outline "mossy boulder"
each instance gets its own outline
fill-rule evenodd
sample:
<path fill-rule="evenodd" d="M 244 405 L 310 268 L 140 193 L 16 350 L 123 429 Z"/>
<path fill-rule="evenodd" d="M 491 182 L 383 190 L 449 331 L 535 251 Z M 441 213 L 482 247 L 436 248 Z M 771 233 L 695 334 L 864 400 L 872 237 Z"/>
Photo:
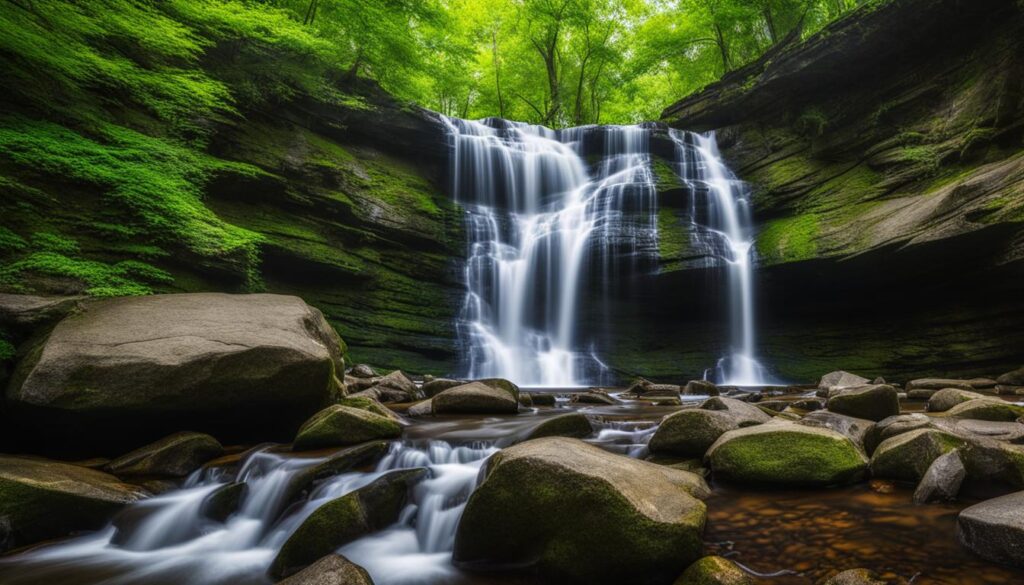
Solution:
<path fill-rule="evenodd" d="M 74 531 L 100 528 L 121 508 L 147 495 L 140 488 L 123 483 L 115 476 L 91 469 L 48 460 L 0 455 L 0 551 L 66 535 Z"/>
<path fill-rule="evenodd" d="M 304 520 L 284 544 L 273 561 L 269 570 L 270 575 L 275 578 L 291 575 L 344 545 L 374 531 L 382 529 L 396 522 L 400 513 L 407 503 L 409 488 L 428 473 L 422 468 L 391 471 L 371 483 L 350 493 L 323 504 Z"/>
<path fill-rule="evenodd" d="M 191 432 L 183 432 L 173 434 L 158 441 L 135 450 L 108 463 L 104 468 L 106 472 L 119 476 L 138 476 L 181 477 L 187 475 L 205 463 L 222 455 L 223 447 L 215 438 L 207 434 Z"/>
<path fill-rule="evenodd" d="M 298 451 L 353 445 L 373 440 L 397 438 L 402 434 L 402 426 L 393 419 L 369 411 L 336 404 L 323 409 L 308 420 L 299 430 L 293 443 L 293 450 Z"/>
<path fill-rule="evenodd" d="M 652 453 L 685 457 L 703 457 L 712 444 L 723 434 L 728 431 L 767 422 L 771 417 L 755 406 L 733 399 L 721 397 L 714 397 L 707 400 L 695 409 L 687 409 L 665 416 L 648 444 Z"/>
<path fill-rule="evenodd" d="M 716 476 L 738 483 L 792 486 L 825 486 L 851 483 L 863 477 L 867 467 L 867 458 L 853 442 L 842 434 L 828 429 L 799 425 L 784 421 L 773 421 L 766 424 L 730 431 L 721 436 L 709 450 L 706 458 Z"/>
<path fill-rule="evenodd" d="M 827 406 L 830 411 L 858 418 L 876 421 L 899 414 L 900 408 L 897 390 L 892 386 L 884 384 L 881 385 L 867 385 L 844 389 L 829 397 Z"/>
<path fill-rule="evenodd" d="M 1005 421 L 1012 422 L 1024 416 L 1024 406 L 1022 406 L 994 398 L 981 398 L 967 401 L 956 405 L 945 412 L 945 416 L 956 418 L 992 421 Z"/>
<path fill-rule="evenodd" d="M 324 557 L 292 576 L 278 582 L 278 585 L 374 585 L 373 581 L 369 574 L 362 568 L 341 555 L 333 553 Z"/>
<path fill-rule="evenodd" d="M 266 294 L 241 295 L 198 293 L 116 298 L 84 302 L 78 312 L 60 321 L 48 336 L 20 362 L 6 391 L 7 413 L 20 438 L 36 447 L 51 445 L 64 451 L 121 448 L 138 445 L 183 428 L 236 439 L 289 438 L 304 420 L 337 397 L 341 387 L 335 375 L 343 370 L 340 339 L 319 311 L 296 297 Z"/>
<path fill-rule="evenodd" d="M 720 394 L 720 390 L 716 384 L 705 380 L 689 380 L 682 390 L 682 394 L 687 395 L 696 395 L 717 396 Z"/>
<path fill-rule="evenodd" d="M 927 410 L 930 412 L 945 412 L 957 405 L 961 403 L 980 398 L 985 398 L 985 395 L 972 391 L 955 388 L 947 388 L 936 391 L 928 400 Z"/>
<path fill-rule="evenodd" d="M 593 428 L 588 418 L 583 414 L 576 412 L 547 418 L 530 429 L 523 440 L 529 440 L 555 436 L 581 438 L 585 437 L 593 433 Z"/>
<path fill-rule="evenodd" d="M 519 409 L 518 395 L 504 389 L 477 381 L 452 388 L 442 391 L 431 399 L 433 414 L 515 414 Z"/>
<path fill-rule="evenodd" d="M 918 429 L 882 441 L 874 451 L 870 464 L 873 477 L 918 483 L 933 461 L 942 455 L 965 445 L 965 441 L 953 435 L 934 429 Z"/>
<path fill-rule="evenodd" d="M 674 585 L 753 585 L 754 580 L 734 563 L 720 556 L 706 556 L 691 564 L 674 583 Z"/>
<path fill-rule="evenodd" d="M 520 390 L 518 386 L 509 380 L 501 378 L 486 378 L 475 381 L 488 386 L 497 389 L 503 390 L 511 395 L 518 401 L 520 393 Z"/>
<path fill-rule="evenodd" d="M 705 497 L 709 492 L 703 480 L 692 473 L 615 455 L 573 438 L 552 437 L 525 442 L 497 453 L 487 462 L 482 482 L 469 499 L 458 527 L 453 558 L 456 564 L 466 569 L 532 568 L 544 579 L 565 583 L 664 583 L 672 580 L 701 555 L 706 506 L 692 494 Z"/>
<path fill-rule="evenodd" d="M 397 422 L 402 422 L 401 417 L 375 399 L 370 397 L 346 397 L 339 400 L 338 404 L 349 407 L 368 411 L 373 413 L 393 420 Z"/>

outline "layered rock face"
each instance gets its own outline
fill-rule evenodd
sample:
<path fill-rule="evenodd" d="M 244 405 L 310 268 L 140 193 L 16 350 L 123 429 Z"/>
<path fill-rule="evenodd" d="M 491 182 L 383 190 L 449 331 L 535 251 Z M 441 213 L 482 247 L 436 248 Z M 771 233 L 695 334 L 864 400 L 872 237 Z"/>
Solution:
<path fill-rule="evenodd" d="M 1024 51 L 1024 19 L 1019 3 L 1007 0 L 973 2 L 905 0 L 864 7 L 801 42 L 784 43 L 762 59 L 664 110 L 663 122 L 691 130 L 717 130 L 723 156 L 737 176 L 752 183 L 757 238 L 760 339 L 762 357 L 787 379 L 808 379 L 811 373 L 840 366 L 902 376 L 944 373 L 963 377 L 1017 365 L 1024 350 L 1024 316 L 1019 301 L 1024 290 Z M 671 362 L 661 352 L 683 353 L 687 362 L 706 363 L 708 340 L 724 335 L 702 315 L 725 314 L 719 302 L 702 293 L 711 275 L 701 270 L 665 270 L 637 322 L 665 330 L 658 344 L 626 349 L 647 364 L 651 375 Z"/>

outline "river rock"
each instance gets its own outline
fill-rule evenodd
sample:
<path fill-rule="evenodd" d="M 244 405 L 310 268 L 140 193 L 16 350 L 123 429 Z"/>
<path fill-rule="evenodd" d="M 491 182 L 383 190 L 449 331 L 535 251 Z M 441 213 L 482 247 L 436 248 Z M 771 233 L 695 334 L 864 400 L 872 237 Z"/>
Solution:
<path fill-rule="evenodd" d="M 909 381 L 906 386 L 907 391 L 915 389 L 924 389 L 939 390 L 947 388 L 957 388 L 965 390 L 973 390 L 977 389 L 990 388 L 996 386 L 996 381 L 985 378 L 963 379 L 952 379 L 926 378 Z"/>
<path fill-rule="evenodd" d="M 338 474 L 359 466 L 372 463 L 380 459 L 388 450 L 388 441 L 375 441 L 336 451 L 328 456 L 318 463 L 294 473 L 288 481 L 282 500 L 286 502 L 291 502 L 310 489 L 315 482 Z"/>
<path fill-rule="evenodd" d="M 860 568 L 843 571 L 822 582 L 821 585 L 887 585 L 887 582 L 879 578 L 877 574 L 867 569 Z"/>
<path fill-rule="evenodd" d="M 138 500 L 146 495 L 140 488 L 123 483 L 113 475 L 83 467 L 41 459 L 0 455 L 0 551 L 66 535 L 74 531 L 100 528 L 122 507 Z"/>
<path fill-rule="evenodd" d="M 644 392 L 640 395 L 644 398 L 667 397 L 678 397 L 682 390 L 681 386 L 669 384 L 651 384 L 643 388 Z"/>
<path fill-rule="evenodd" d="M 400 370 L 396 370 L 379 379 L 376 385 L 372 387 L 381 402 L 410 402 L 422 398 L 423 394 L 412 379 Z"/>
<path fill-rule="evenodd" d="M 1007 386 L 1024 386 L 1024 367 L 1000 375 L 996 380 L 997 384 Z"/>
<path fill-rule="evenodd" d="M 958 404 L 946 411 L 945 416 L 956 418 L 997 421 L 1015 421 L 1024 415 L 1024 407 L 995 398 L 984 398 L 971 400 Z"/>
<path fill-rule="evenodd" d="M 466 382 L 458 380 L 443 378 L 437 378 L 423 384 L 421 389 L 427 397 L 432 397 L 445 390 L 465 384 Z"/>
<path fill-rule="evenodd" d="M 88 298 L 81 296 L 45 296 L 6 294 L 0 294 L 0 326 L 10 331 L 27 334 L 38 328 L 59 321 L 77 308 L 80 302 Z"/>
<path fill-rule="evenodd" d="M 1024 395 L 1024 386 L 997 385 L 994 389 L 994 393 L 998 395 L 1006 395 L 1019 396 Z"/>
<path fill-rule="evenodd" d="M 527 392 L 520 395 L 529 395 L 531 402 L 534 406 L 555 406 L 557 403 L 557 398 L 555 394 L 546 392 Z"/>
<path fill-rule="evenodd" d="M 417 468 L 389 472 L 366 486 L 323 504 L 307 517 L 283 545 L 271 565 L 269 572 L 272 577 L 279 578 L 290 575 L 346 544 L 372 532 L 382 529 L 396 522 L 407 501 L 410 487 L 426 475 L 427 469 Z"/>
<path fill-rule="evenodd" d="M 232 482 L 224 485 L 216 489 L 205 498 L 200 509 L 202 515 L 219 522 L 224 522 L 237 511 L 242 500 L 248 492 L 248 488 L 245 482 Z"/>
<path fill-rule="evenodd" d="M 513 414 L 517 412 L 519 407 L 517 396 L 503 389 L 487 385 L 482 382 L 476 381 L 442 391 L 431 399 L 433 414 Z"/>
<path fill-rule="evenodd" d="M 604 392 L 592 391 L 582 392 L 573 393 L 569 396 L 572 403 L 588 404 L 611 405 L 619 404 L 619 401 Z"/>
<path fill-rule="evenodd" d="M 9 420 L 18 425 L 17 435 L 35 447 L 45 443 L 67 450 L 134 446 L 184 428 L 235 438 L 272 438 L 292 435 L 303 420 L 336 398 L 341 386 L 334 374 L 344 371 L 339 338 L 320 312 L 296 297 L 266 294 L 238 295 L 214 293 L 194 293 L 112 298 L 82 303 L 80 311 L 60 321 L 49 335 L 20 362 L 6 393 Z"/>
<path fill-rule="evenodd" d="M 475 381 L 490 387 L 506 391 L 510 394 L 518 401 L 520 393 L 520 390 L 518 386 L 509 380 L 501 378 L 489 378 L 485 379 L 480 379 Z"/>
<path fill-rule="evenodd" d="M 874 429 L 875 423 L 869 420 L 852 417 L 829 411 L 817 411 L 809 413 L 800 420 L 798 424 L 829 429 L 837 432 L 847 437 L 862 449 L 866 449 L 866 442 L 868 437 Z"/>
<path fill-rule="evenodd" d="M 958 536 L 961 543 L 976 554 L 990 561 L 1017 566 L 1024 566 L 1024 492 L 1018 492 L 985 501 L 962 510 L 958 517 Z"/>
<path fill-rule="evenodd" d="M 349 407 L 367 411 L 390 419 L 399 423 L 403 422 L 401 417 L 393 411 L 374 399 L 369 397 L 359 397 L 349 396 L 339 400 L 338 404 Z"/>
<path fill-rule="evenodd" d="M 961 458 L 959 449 L 955 449 L 936 458 L 926 470 L 913 495 L 913 501 L 918 504 L 955 500 L 967 473 Z"/>
<path fill-rule="evenodd" d="M 851 483 L 862 478 L 867 467 L 867 458 L 850 439 L 832 430 L 779 421 L 773 421 L 768 423 L 727 432 L 712 445 L 706 456 L 715 475 L 738 483 L 792 486 L 822 486 Z"/>
<path fill-rule="evenodd" d="M 788 407 L 797 410 L 807 412 L 812 412 L 824 409 L 826 404 L 824 399 L 818 398 L 806 398 L 791 402 Z"/>
<path fill-rule="evenodd" d="M 347 391 L 351 394 L 359 393 L 371 388 L 379 383 L 381 377 L 367 378 L 362 378 L 346 375 L 344 381 Z"/>
<path fill-rule="evenodd" d="M 706 506 L 691 493 L 703 497 L 710 493 L 702 478 L 691 473 L 609 453 L 576 439 L 553 437 L 525 442 L 497 453 L 486 463 L 481 484 L 470 497 L 458 526 L 453 558 L 457 565 L 467 568 L 515 567 L 536 570 L 541 578 L 566 583 L 636 583 L 669 582 L 700 556 Z"/>
<path fill-rule="evenodd" d="M 379 376 L 375 370 L 370 366 L 366 364 L 355 364 L 347 373 L 351 376 L 362 379 L 375 378 Z"/>
<path fill-rule="evenodd" d="M 753 579 L 734 563 L 720 556 L 706 556 L 691 564 L 672 585 L 753 585 Z"/>
<path fill-rule="evenodd" d="M 588 418 L 580 413 L 570 413 L 547 418 L 529 430 L 523 441 L 554 436 L 581 438 L 585 437 L 593 433 L 593 428 Z"/>
<path fill-rule="evenodd" d="M 696 395 L 717 396 L 721 393 L 719 387 L 713 383 L 705 380 L 689 380 L 682 391 L 682 394 L 687 395 Z"/>
<path fill-rule="evenodd" d="M 934 426 L 932 417 L 919 413 L 907 413 L 885 418 L 877 423 L 866 438 L 865 446 L 868 453 L 873 452 L 879 443 L 887 439 L 908 432 L 924 428 L 930 428 Z"/>
<path fill-rule="evenodd" d="M 874 421 L 879 421 L 887 417 L 899 414 L 900 408 L 896 389 L 889 385 L 866 385 L 846 389 L 828 398 L 828 410 L 841 414 Z"/>
<path fill-rule="evenodd" d="M 362 567 L 353 563 L 340 554 L 333 553 L 324 557 L 292 576 L 280 581 L 276 585 L 374 585 L 372 578 Z"/>
<path fill-rule="evenodd" d="M 948 433 L 932 429 L 919 429 L 893 437 L 881 442 L 873 453 L 870 464 L 873 477 L 918 483 L 934 460 L 942 455 L 965 446 L 965 441 Z"/>
<path fill-rule="evenodd" d="M 721 397 L 713 397 L 703 402 L 698 408 L 681 410 L 663 418 L 649 443 L 650 451 L 655 454 L 672 455 L 683 457 L 703 457 L 712 444 L 723 434 L 728 431 L 767 422 L 771 417 L 755 406 L 729 398 Z"/>
<path fill-rule="evenodd" d="M 214 437 L 202 433 L 188 432 L 180 432 L 169 436 L 117 458 L 106 465 L 104 471 L 119 476 L 184 477 L 205 463 L 222 455 L 223 447 Z"/>
<path fill-rule="evenodd" d="M 352 445 L 374 440 L 397 438 L 402 434 L 402 426 L 390 418 L 365 410 L 334 404 L 313 415 L 299 430 L 293 442 L 293 451 L 300 451 Z"/>
<path fill-rule="evenodd" d="M 820 380 L 818 386 L 819 389 L 842 388 L 866 385 L 872 383 L 869 379 L 844 371 L 835 371 L 824 375 Z"/>
<path fill-rule="evenodd" d="M 947 388 L 936 391 L 928 400 L 927 410 L 930 412 L 944 412 L 949 410 L 958 404 L 979 398 L 984 398 L 985 396 L 976 392 L 955 388 Z"/>
<path fill-rule="evenodd" d="M 1024 443 L 1024 424 L 1017 422 L 993 421 L 953 418 L 937 418 L 933 422 L 934 427 L 969 440 L 983 440 L 988 439 L 1012 443 Z"/>

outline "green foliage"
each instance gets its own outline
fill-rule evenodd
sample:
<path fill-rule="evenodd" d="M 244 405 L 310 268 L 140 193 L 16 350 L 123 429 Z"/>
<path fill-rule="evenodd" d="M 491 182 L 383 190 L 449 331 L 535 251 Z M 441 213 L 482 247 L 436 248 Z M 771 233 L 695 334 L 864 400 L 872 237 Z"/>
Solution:
<path fill-rule="evenodd" d="M 114 296 L 151 294 L 153 290 L 147 283 L 167 283 L 173 280 L 167 272 L 142 262 L 127 260 L 113 264 L 70 257 L 52 251 L 37 251 L 0 269 L 0 284 L 17 290 L 22 274 L 27 272 L 37 274 L 74 279 L 83 282 L 87 286 L 85 293 L 97 296 Z"/>
<path fill-rule="evenodd" d="M 815 239 L 819 232 L 819 217 L 814 214 L 806 214 L 794 217 L 770 221 L 759 233 L 756 240 L 756 247 L 759 257 L 770 263 L 793 262 L 813 258 L 817 252 L 817 245 Z"/>
<path fill-rule="evenodd" d="M 818 108 L 813 107 L 805 110 L 797 119 L 797 127 L 799 131 L 808 136 L 820 136 L 823 134 L 828 122 L 826 115 Z"/>

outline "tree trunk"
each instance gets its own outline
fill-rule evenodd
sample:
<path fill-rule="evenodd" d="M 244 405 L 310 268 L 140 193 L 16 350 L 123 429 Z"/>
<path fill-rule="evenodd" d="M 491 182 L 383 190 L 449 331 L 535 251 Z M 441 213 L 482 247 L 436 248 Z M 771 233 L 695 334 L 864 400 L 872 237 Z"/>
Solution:
<path fill-rule="evenodd" d="M 500 69 L 500 65 L 497 40 L 497 31 L 492 29 L 492 59 L 494 63 L 495 73 L 495 80 L 499 111 L 499 117 L 504 118 L 505 116 L 505 108 L 501 86 Z"/>
<path fill-rule="evenodd" d="M 772 14 L 770 5 L 764 5 L 763 13 L 769 34 L 770 40 L 772 45 L 776 44 L 778 41 L 777 33 Z"/>
<path fill-rule="evenodd" d="M 716 37 L 716 43 L 720 51 L 723 67 L 723 73 L 728 73 L 731 69 L 728 53 L 728 49 L 726 45 L 723 33 L 720 26 L 716 23 L 715 25 Z"/>
<path fill-rule="evenodd" d="M 582 110 L 584 81 L 586 66 L 590 56 L 590 51 L 589 49 L 581 61 L 576 93 L 574 112 L 574 124 L 578 126 L 582 124 Z"/>
<path fill-rule="evenodd" d="M 318 0 L 311 0 L 306 13 L 303 23 L 305 25 L 310 25 L 313 23 L 318 5 Z"/>

